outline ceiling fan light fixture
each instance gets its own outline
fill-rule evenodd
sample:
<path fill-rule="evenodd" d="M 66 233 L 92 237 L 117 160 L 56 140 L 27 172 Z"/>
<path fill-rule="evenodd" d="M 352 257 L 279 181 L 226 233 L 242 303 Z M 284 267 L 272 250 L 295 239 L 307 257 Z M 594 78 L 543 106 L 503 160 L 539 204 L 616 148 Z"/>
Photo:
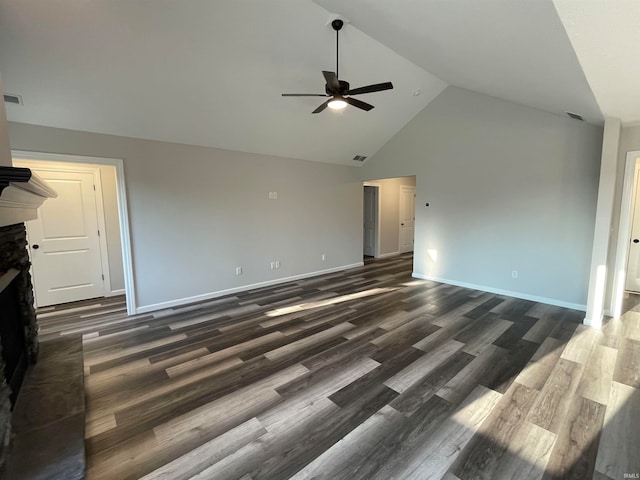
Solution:
<path fill-rule="evenodd" d="M 393 89 L 393 84 L 389 82 L 368 85 L 354 89 L 350 88 L 349 82 L 339 79 L 339 74 L 338 70 L 339 62 L 339 32 L 344 23 L 341 19 L 336 19 L 331 22 L 332 27 L 336 32 L 336 72 L 322 70 L 322 73 L 325 80 L 325 93 L 307 94 L 287 94 L 283 93 L 282 96 L 289 97 L 303 97 L 308 96 L 329 98 L 310 113 L 317 114 L 323 111 L 328 107 L 334 110 L 342 110 L 348 105 L 352 106 L 365 111 L 369 111 L 375 107 L 352 96 L 383 91 Z"/>
<path fill-rule="evenodd" d="M 335 110 L 339 110 L 343 109 L 348 105 L 346 101 L 344 99 L 340 98 L 334 98 L 328 103 L 328 107 Z"/>

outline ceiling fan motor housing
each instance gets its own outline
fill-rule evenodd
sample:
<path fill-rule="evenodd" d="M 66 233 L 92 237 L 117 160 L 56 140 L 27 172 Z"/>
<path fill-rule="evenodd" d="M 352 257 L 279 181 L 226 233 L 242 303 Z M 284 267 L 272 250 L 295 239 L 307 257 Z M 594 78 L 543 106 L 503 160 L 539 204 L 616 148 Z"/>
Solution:
<path fill-rule="evenodd" d="M 345 96 L 350 89 L 350 83 L 339 79 L 339 83 L 340 87 L 338 92 L 332 91 L 327 83 L 326 85 L 325 83 L 325 92 L 329 95 L 333 95 L 337 94 Z"/>

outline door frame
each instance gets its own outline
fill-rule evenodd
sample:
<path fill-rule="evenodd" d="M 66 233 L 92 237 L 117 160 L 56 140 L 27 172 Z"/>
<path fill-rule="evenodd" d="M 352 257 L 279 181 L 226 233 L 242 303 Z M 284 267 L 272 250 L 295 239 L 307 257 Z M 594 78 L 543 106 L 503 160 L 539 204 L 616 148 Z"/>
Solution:
<path fill-rule="evenodd" d="M 64 164 L 32 159 L 23 159 L 17 158 L 17 164 L 34 170 L 60 172 L 78 173 L 91 174 L 93 178 L 96 207 L 97 226 L 100 233 L 98 239 L 100 247 L 100 255 L 101 271 L 103 278 L 102 289 L 102 293 L 104 297 L 112 296 L 124 293 L 124 291 L 118 291 L 112 292 L 110 287 L 111 283 L 108 251 L 106 237 L 106 223 L 104 213 L 104 206 L 102 192 L 101 173 L 99 167 L 88 164 L 79 164 L 75 168 L 72 162 L 64 162 Z M 37 277 L 32 273 L 33 284 L 37 284 Z M 38 304 L 37 296 L 34 289 L 34 297 L 36 297 L 36 304 Z"/>
<path fill-rule="evenodd" d="M 637 158 L 634 163 L 635 165 L 634 178 L 631 187 L 631 204 L 629 226 L 629 231 L 627 237 L 625 257 L 625 275 L 623 289 L 624 292 L 630 292 L 636 294 L 640 294 L 640 289 L 630 289 L 628 284 L 629 282 L 630 267 L 631 253 L 631 242 L 632 238 L 637 237 L 634 233 L 634 228 L 636 226 L 636 219 L 640 214 L 640 200 L 637 198 L 640 193 L 640 162 Z M 636 278 L 635 282 L 637 285 L 637 279 L 640 275 L 639 270 L 634 273 Z"/>
<path fill-rule="evenodd" d="M 618 228 L 618 234 L 615 258 L 615 262 L 611 300 L 610 311 L 606 313 L 618 318 L 622 313 L 622 309 L 625 289 L 629 248 L 629 238 L 632 220 L 633 198 L 633 192 L 635 177 L 636 162 L 640 161 L 640 151 L 629 151 L 626 156 L 625 168 L 621 201 L 620 218 Z"/>
<path fill-rule="evenodd" d="M 375 224 L 374 247 L 374 258 L 380 258 L 380 192 L 381 184 L 373 182 L 369 182 L 365 181 L 363 184 L 363 190 L 362 194 L 364 200 L 364 187 L 374 187 L 376 191 L 375 199 L 376 201 Z M 363 224 L 364 222 L 364 208 L 363 210 Z M 364 239 L 362 251 L 364 252 Z"/>
<path fill-rule="evenodd" d="M 114 166 L 116 171 L 116 187 L 118 212 L 125 288 L 127 315 L 134 315 L 136 311 L 136 302 L 134 281 L 131 248 L 130 232 L 126 191 L 124 171 L 124 163 L 122 159 L 94 157 L 15 150 L 11 150 L 12 156 L 18 160 L 32 160 L 48 162 L 79 163 L 93 165 L 107 165 Z M 102 207 L 102 195 L 96 195 Z M 106 235 L 102 235 L 101 239 L 106 240 Z"/>
<path fill-rule="evenodd" d="M 415 185 L 400 185 L 399 188 L 398 218 L 400 219 L 401 216 L 403 189 L 412 189 L 414 197 L 413 218 L 413 239 L 412 244 L 413 244 L 411 252 L 415 251 L 415 219 L 416 201 L 415 203 L 417 189 Z M 398 251 L 401 253 L 406 253 L 410 251 L 404 252 L 401 247 L 402 235 L 402 226 L 399 220 L 398 227 Z"/>

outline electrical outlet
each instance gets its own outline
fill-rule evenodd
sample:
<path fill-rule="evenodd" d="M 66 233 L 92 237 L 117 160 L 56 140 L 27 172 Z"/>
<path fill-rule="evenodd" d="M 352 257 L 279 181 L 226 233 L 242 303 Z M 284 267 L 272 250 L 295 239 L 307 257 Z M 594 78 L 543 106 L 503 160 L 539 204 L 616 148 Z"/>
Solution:
<path fill-rule="evenodd" d="M 268 197 L 270 199 L 276 200 L 278 197 L 278 193 L 276 192 L 269 192 Z"/>
<path fill-rule="evenodd" d="M 517 279 L 518 277 L 518 272 L 517 270 L 513 270 L 511 273 L 511 276 L 513 279 Z"/>
<path fill-rule="evenodd" d="M 242 267 L 236 267 L 236 270 L 235 271 L 236 275 L 242 275 L 243 272 Z"/>
<path fill-rule="evenodd" d="M 275 269 L 276 267 L 276 262 L 272 261 L 270 264 L 271 269 Z"/>
<path fill-rule="evenodd" d="M 278 269 L 280 268 L 280 261 L 276 261 L 275 264 L 275 268 Z"/>
<path fill-rule="evenodd" d="M 322 254 L 321 259 L 322 261 L 326 261 L 327 257 L 326 254 Z"/>

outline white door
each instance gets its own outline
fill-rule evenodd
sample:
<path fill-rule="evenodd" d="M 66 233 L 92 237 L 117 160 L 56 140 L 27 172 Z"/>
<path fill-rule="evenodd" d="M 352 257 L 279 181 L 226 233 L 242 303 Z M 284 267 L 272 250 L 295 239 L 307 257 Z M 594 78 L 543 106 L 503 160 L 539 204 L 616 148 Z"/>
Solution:
<path fill-rule="evenodd" d="M 377 226 L 377 204 L 378 202 L 377 187 L 371 186 L 364 186 L 364 210 L 363 214 L 364 218 L 364 230 L 363 235 L 364 255 L 371 256 L 375 256 L 376 252 Z"/>
<path fill-rule="evenodd" d="M 400 204 L 399 209 L 400 211 L 399 252 L 402 253 L 410 252 L 414 250 L 414 238 L 415 206 L 415 187 L 411 186 L 400 186 Z"/>
<path fill-rule="evenodd" d="M 634 184 L 634 194 L 632 220 L 631 236 L 629 245 L 628 256 L 627 273 L 625 287 L 627 291 L 640 292 L 640 187 L 640 169 L 636 166 Z"/>
<path fill-rule="evenodd" d="M 50 184 L 58 194 L 57 198 L 47 200 L 39 209 L 37 219 L 26 223 L 31 255 L 36 302 L 39 307 L 104 296 L 104 288 L 93 173 L 35 170 L 37 174 Z"/>

